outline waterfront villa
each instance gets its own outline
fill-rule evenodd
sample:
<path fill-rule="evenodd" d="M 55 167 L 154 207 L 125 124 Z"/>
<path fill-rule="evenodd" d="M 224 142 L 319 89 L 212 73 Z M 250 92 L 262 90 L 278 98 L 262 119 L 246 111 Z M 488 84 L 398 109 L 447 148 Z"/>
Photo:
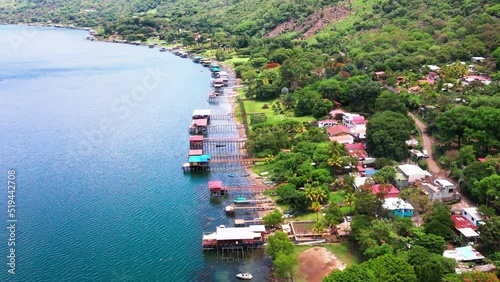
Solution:
<path fill-rule="evenodd" d="M 264 244 L 265 234 L 265 225 L 251 225 L 247 227 L 226 227 L 223 225 L 217 227 L 215 232 L 207 233 L 203 233 L 202 244 L 203 250 L 207 250 L 214 249 L 222 247 L 243 246 L 251 246 L 260 245 Z"/>

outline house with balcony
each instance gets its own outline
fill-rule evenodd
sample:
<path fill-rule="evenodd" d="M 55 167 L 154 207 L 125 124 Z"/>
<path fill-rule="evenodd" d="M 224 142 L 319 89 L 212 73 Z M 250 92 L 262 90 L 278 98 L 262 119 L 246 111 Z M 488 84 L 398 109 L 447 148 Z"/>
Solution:
<path fill-rule="evenodd" d="M 361 139 L 365 139 L 366 137 L 366 128 L 367 120 L 362 116 L 358 114 L 346 113 L 344 113 L 343 116 L 342 120 L 342 124 L 351 130 L 351 131 L 357 138 Z"/>

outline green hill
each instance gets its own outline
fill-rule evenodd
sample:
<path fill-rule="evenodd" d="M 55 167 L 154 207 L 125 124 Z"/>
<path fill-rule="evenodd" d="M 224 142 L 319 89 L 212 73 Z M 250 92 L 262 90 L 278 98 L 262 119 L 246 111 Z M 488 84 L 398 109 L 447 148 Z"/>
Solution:
<path fill-rule="evenodd" d="M 17 1 L 9 0 L 0 2 L 0 21 L 13 23 L 22 22 L 45 22 L 74 24 L 79 26 L 102 27 L 102 35 L 106 36 L 117 33 L 127 39 L 144 41 L 153 35 L 169 41 L 186 39 L 184 43 L 194 43 L 192 36 L 194 32 L 223 44 L 239 48 L 248 47 L 253 40 L 282 33 L 293 39 L 306 39 L 310 47 L 332 54 L 339 51 L 348 52 L 354 63 L 360 67 L 374 67 L 381 70 L 389 68 L 393 70 L 411 69 L 426 63 L 433 64 L 467 59 L 473 56 L 489 56 L 500 44 L 500 6 L 499 1 L 427 1 L 387 0 L 383 1 L 363 0 L 340 1 L 292 0 L 204 0 L 155 0 L 103 0 L 33 0 Z"/>

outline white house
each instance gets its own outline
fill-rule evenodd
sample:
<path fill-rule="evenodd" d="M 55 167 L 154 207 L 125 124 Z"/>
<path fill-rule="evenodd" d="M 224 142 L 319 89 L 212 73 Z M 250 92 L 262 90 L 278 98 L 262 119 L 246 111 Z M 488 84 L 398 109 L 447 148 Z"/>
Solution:
<path fill-rule="evenodd" d="M 462 215 L 465 217 L 476 226 L 479 226 L 480 224 L 484 224 L 483 218 L 481 214 L 478 212 L 477 208 L 464 208 L 462 211 Z"/>
<path fill-rule="evenodd" d="M 484 62 L 485 58 L 483 57 L 471 57 L 471 62 L 476 63 L 480 63 Z"/>
<path fill-rule="evenodd" d="M 407 164 L 402 165 L 398 166 L 398 171 L 402 173 L 403 175 L 407 180 L 407 184 L 412 184 L 416 182 L 417 181 L 422 181 L 432 176 L 430 173 L 422 169 L 417 165 Z"/>
<path fill-rule="evenodd" d="M 354 178 L 354 188 L 357 190 L 359 190 L 361 186 L 365 185 L 366 181 L 370 178 L 366 177 L 363 177 L 359 176 Z"/>
<path fill-rule="evenodd" d="M 456 191 L 456 186 L 452 183 L 445 179 L 436 179 L 433 184 L 425 182 L 423 183 L 422 190 L 429 198 L 431 200 L 448 201 L 456 199 L 459 195 Z"/>

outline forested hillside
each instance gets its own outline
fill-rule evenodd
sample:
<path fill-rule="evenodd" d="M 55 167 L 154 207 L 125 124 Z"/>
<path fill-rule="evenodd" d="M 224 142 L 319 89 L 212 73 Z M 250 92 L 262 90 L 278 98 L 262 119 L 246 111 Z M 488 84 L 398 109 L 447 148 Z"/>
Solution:
<path fill-rule="evenodd" d="M 188 38 L 190 44 L 192 32 L 202 33 L 205 38 L 219 39 L 226 45 L 237 47 L 247 47 L 252 40 L 259 39 L 266 35 L 275 35 L 280 32 L 286 32 L 292 38 L 300 38 L 315 24 L 320 23 L 307 37 L 319 32 L 315 39 L 306 41 L 310 47 L 321 49 L 325 53 L 332 54 L 338 51 L 349 52 L 353 62 L 360 68 L 371 67 L 381 70 L 399 70 L 416 68 L 426 63 L 433 64 L 467 59 L 471 56 L 489 56 L 500 44 L 500 4 L 496 1 L 426 1 L 388 0 L 384 1 L 292 0 L 283 1 L 277 0 L 224 0 L 188 0 L 184 1 L 150 0 L 145 1 L 135 0 L 102 1 L 92 0 L 31 0 L 17 1 L 10 0 L 0 3 L 0 22 L 45 22 L 62 23 L 93 27 L 101 26 L 105 36 L 117 32 L 132 40 L 144 40 L 153 35 L 169 40 Z M 333 9 L 338 6 L 337 15 L 331 15 L 331 11 L 325 8 Z M 486 65 L 491 67 L 492 61 Z"/>

